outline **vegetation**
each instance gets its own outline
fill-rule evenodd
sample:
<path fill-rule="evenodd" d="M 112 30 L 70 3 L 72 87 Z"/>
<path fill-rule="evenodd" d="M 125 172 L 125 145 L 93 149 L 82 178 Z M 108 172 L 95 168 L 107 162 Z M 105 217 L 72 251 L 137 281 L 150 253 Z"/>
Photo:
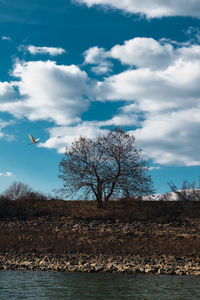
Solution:
<path fill-rule="evenodd" d="M 39 219 L 31 218 L 27 220 L 1 220 L 0 227 L 0 255 L 7 256 L 9 253 L 15 257 L 20 257 L 25 260 L 24 257 L 31 259 L 34 255 L 36 260 L 40 256 L 44 259 L 48 256 L 56 258 L 64 257 L 65 261 L 68 260 L 70 255 L 72 263 L 77 258 L 82 258 L 82 264 L 86 264 L 88 260 L 86 255 L 91 255 L 94 259 L 104 254 L 112 258 L 118 256 L 137 255 L 146 257 L 146 264 L 149 264 L 149 257 L 159 257 L 165 255 L 176 255 L 177 259 L 186 256 L 199 258 L 200 252 L 200 241 L 199 236 L 200 224 L 199 220 L 186 220 L 160 224 L 150 221 L 138 221 L 130 223 L 125 223 L 119 219 L 89 220 L 80 221 L 74 220 L 70 221 L 65 217 L 40 217 Z M 92 202 L 93 204 L 92 208 L 96 209 L 96 203 Z M 103 210 L 99 213 L 104 213 L 108 209 Z M 139 212 L 139 207 L 135 209 Z"/>
<path fill-rule="evenodd" d="M 48 256 L 52 259 L 61 257 L 73 259 L 81 258 L 81 264 L 87 264 L 88 255 L 92 257 L 105 255 L 112 258 L 122 256 L 127 258 L 131 255 L 144 258 L 144 264 L 149 264 L 149 258 L 155 259 L 166 256 L 175 256 L 177 260 L 187 257 L 200 257 L 200 241 L 199 237 L 200 223 L 200 203 L 198 193 L 195 189 L 195 184 L 189 184 L 185 181 L 180 190 L 171 182 L 171 188 L 178 196 L 178 201 L 167 201 L 167 196 L 163 196 L 163 201 L 142 201 L 141 195 L 145 195 L 153 192 L 151 179 L 147 174 L 148 169 L 134 143 L 134 138 L 119 130 L 115 130 L 94 140 L 82 138 L 72 144 L 72 148 L 67 148 L 63 159 L 60 164 L 60 177 L 63 181 L 63 189 L 64 193 L 77 192 L 87 198 L 96 198 L 96 201 L 67 201 L 37 192 L 27 185 L 20 182 L 14 182 L 0 197 L 0 255 L 6 259 L 7 255 L 12 257 L 27 257 L 26 261 L 30 259 L 37 259 L 41 256 L 46 260 Z"/>
<path fill-rule="evenodd" d="M 64 217 L 80 220 L 102 220 L 115 222 L 116 220 L 127 221 L 144 221 L 163 222 L 182 221 L 188 218 L 191 219 L 200 218 L 200 193 L 198 189 L 195 189 L 195 183 L 189 184 L 186 180 L 180 189 L 172 182 L 169 183 L 171 189 L 178 197 L 178 201 L 168 201 L 167 195 L 162 197 L 162 201 L 142 201 L 141 196 L 153 192 L 152 183 L 151 179 L 147 173 L 148 169 L 144 160 L 142 160 L 140 152 L 136 149 L 134 137 L 133 137 L 121 130 L 116 129 L 93 140 L 81 137 L 73 143 L 71 147 L 67 148 L 59 167 L 60 171 L 59 177 L 63 180 L 63 187 L 62 191 L 67 194 L 79 192 L 79 195 L 84 195 L 88 200 L 92 194 L 96 200 L 94 201 L 65 201 L 56 197 L 45 195 L 35 191 L 29 185 L 19 182 L 13 182 L 10 186 L 0 197 L 0 218 L 5 219 L 9 218 L 26 219 L 34 217 L 53 217 L 51 218 Z M 94 205 L 97 201 L 98 206 Z M 104 206 L 104 210 L 100 209 Z"/>
<path fill-rule="evenodd" d="M 185 180 L 184 180 L 182 185 L 179 190 L 176 185 L 173 182 L 169 182 L 168 184 L 170 187 L 172 192 L 174 192 L 177 196 L 177 200 L 180 201 L 199 201 L 200 199 L 200 189 L 199 191 L 200 186 L 200 182 L 199 181 L 199 185 L 197 189 L 194 187 L 196 186 L 195 182 L 191 183 L 190 183 Z"/>
<path fill-rule="evenodd" d="M 27 185 L 19 182 L 14 182 L 0 197 L 0 219 L 25 219 L 43 217 L 48 217 L 55 218 L 66 217 L 70 219 L 90 221 L 88 220 L 98 220 L 115 222 L 117 219 L 125 222 L 134 221 L 146 221 L 162 223 L 174 222 L 181 222 L 187 219 L 200 219 L 200 201 L 196 201 L 198 198 L 186 198 L 189 185 L 184 182 L 185 191 L 178 190 L 177 191 L 181 201 L 167 201 L 167 197 L 162 199 L 163 201 L 141 201 L 140 197 L 130 198 L 123 198 L 116 200 L 110 200 L 104 209 L 99 209 L 96 205 L 96 201 L 66 201 L 52 196 L 48 196 L 35 191 Z M 192 197 L 196 194 L 196 190 L 190 190 Z"/>
<path fill-rule="evenodd" d="M 146 163 L 141 157 L 141 153 L 137 149 L 135 145 L 135 138 L 122 130 L 115 129 L 92 140 L 87 138 L 81 137 L 76 141 L 72 143 L 71 147 L 66 148 L 64 156 L 60 163 L 59 168 L 60 173 L 59 176 L 63 183 L 62 192 L 66 194 L 68 198 L 78 193 L 80 198 L 84 197 L 86 199 L 90 198 L 95 198 L 98 204 L 98 207 L 101 208 L 113 198 L 120 198 L 124 197 L 128 199 L 137 196 L 153 193 L 153 187 L 151 179 L 147 174 L 148 170 Z"/>
<path fill-rule="evenodd" d="M 124 222 L 139 221 L 148 221 L 161 223 L 183 221 L 188 218 L 191 219 L 200 218 L 200 202 L 194 201 L 183 201 L 179 202 L 175 201 L 140 201 L 132 199 L 130 200 L 123 199 L 118 201 L 110 201 L 105 209 L 99 209 L 96 205 L 96 201 L 66 201 L 48 197 L 35 193 L 30 196 L 32 197 L 26 196 L 13 201 L 3 196 L 0 197 L 0 219 L 25 219 L 43 217 L 59 218 L 66 217 L 70 219 L 90 221 L 91 220 L 98 220 L 116 222 L 116 220 L 120 220 Z"/>
<path fill-rule="evenodd" d="M 111 256 L 126 255 L 136 255 L 143 256 L 146 258 L 164 255 L 174 255 L 178 258 L 185 256 L 199 256 L 200 252 L 200 241 L 199 237 L 200 221 L 200 201 L 142 201 L 134 198 L 130 199 L 123 198 L 116 201 L 109 200 L 105 209 L 99 209 L 96 204 L 96 201 L 66 201 L 47 196 L 33 191 L 32 192 L 22 196 L 14 200 L 8 198 L 4 195 L 0 196 L 0 254 L 4 256 L 7 253 L 18 257 L 23 255 L 42 257 L 46 256 L 65 257 L 69 255 L 76 257 L 82 255 L 84 261 L 88 261 L 83 255 L 107 255 Z"/>
<path fill-rule="evenodd" d="M 3 195 L 7 198 L 12 200 L 16 200 L 33 192 L 32 188 L 30 187 L 26 184 L 19 182 L 13 182 L 4 193 Z"/>

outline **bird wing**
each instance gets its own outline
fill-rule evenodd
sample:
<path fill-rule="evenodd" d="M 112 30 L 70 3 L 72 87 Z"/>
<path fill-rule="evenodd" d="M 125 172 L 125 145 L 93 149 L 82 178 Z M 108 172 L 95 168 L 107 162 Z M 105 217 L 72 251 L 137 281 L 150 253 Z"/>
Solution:
<path fill-rule="evenodd" d="M 28 134 L 29 137 L 32 143 L 36 142 L 35 141 L 34 137 L 30 134 Z"/>

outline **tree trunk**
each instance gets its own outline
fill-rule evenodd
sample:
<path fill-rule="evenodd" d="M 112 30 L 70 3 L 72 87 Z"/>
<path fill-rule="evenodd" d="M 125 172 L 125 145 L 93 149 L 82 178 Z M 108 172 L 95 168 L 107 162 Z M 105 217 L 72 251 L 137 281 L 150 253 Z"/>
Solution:
<path fill-rule="evenodd" d="M 96 197 L 98 205 L 98 208 L 103 208 L 103 197 L 102 188 L 102 184 L 100 179 L 98 176 L 97 180 L 98 184 L 97 188 L 97 192 Z"/>
<path fill-rule="evenodd" d="M 98 209 L 99 208 L 103 208 L 103 202 L 102 195 L 97 195 L 96 199 L 97 198 Z"/>

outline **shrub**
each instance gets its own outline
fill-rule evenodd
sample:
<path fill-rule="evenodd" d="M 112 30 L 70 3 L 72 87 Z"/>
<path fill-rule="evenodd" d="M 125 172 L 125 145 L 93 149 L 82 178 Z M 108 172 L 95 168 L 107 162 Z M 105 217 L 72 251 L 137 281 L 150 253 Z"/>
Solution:
<path fill-rule="evenodd" d="M 32 188 L 30 187 L 26 184 L 19 182 L 13 182 L 4 193 L 4 196 L 9 199 L 12 200 L 17 200 L 17 199 L 26 195 L 32 192 Z"/>

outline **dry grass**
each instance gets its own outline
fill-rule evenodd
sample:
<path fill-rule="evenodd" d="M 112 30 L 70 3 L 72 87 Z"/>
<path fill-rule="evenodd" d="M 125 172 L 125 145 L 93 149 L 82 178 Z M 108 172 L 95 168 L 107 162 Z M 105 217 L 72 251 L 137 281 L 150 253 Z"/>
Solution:
<path fill-rule="evenodd" d="M 200 218 L 200 202 L 195 201 L 183 202 L 153 201 L 149 202 L 147 201 L 122 200 L 109 202 L 106 208 L 102 209 L 98 209 L 95 201 L 67 201 L 56 199 L 46 199 L 43 195 L 33 194 L 32 197 L 23 197 L 15 201 L 10 200 L 3 197 L 0 200 L 0 219 L 11 218 L 21 218 L 26 219 L 32 217 L 39 217 L 43 216 L 56 217 L 64 216 L 72 219 L 87 220 L 111 220 L 115 221 L 116 219 L 126 221 L 136 220 L 147 221 L 170 222 L 176 220 L 180 221 L 189 218 L 191 219 Z"/>
<path fill-rule="evenodd" d="M 39 196 L 31 199 L 24 197 L 15 201 L 1 198 L 0 203 L 0 253 L 19 253 L 41 254 L 45 255 L 50 254 L 61 256 L 74 253 L 87 254 L 126 255 L 130 254 L 144 256 L 175 255 L 175 257 L 200 255 L 200 240 L 199 236 L 200 226 L 200 202 L 156 202 L 128 201 L 124 200 L 110 202 L 106 209 L 98 209 L 95 201 L 66 201 L 55 199 L 46 199 Z M 126 222 L 135 226 L 132 230 L 116 232 L 114 224 L 123 224 L 126 228 Z M 73 224 L 85 223 L 86 227 L 75 230 L 64 225 L 71 220 Z M 108 230 L 101 230 L 101 227 L 94 227 L 92 230 L 86 225 L 92 223 L 97 225 L 99 221 L 102 224 L 108 224 Z"/>
<path fill-rule="evenodd" d="M 191 220 L 189 226 L 186 222 L 181 226 L 175 223 L 164 224 L 161 230 L 157 224 L 143 221 L 141 222 L 135 222 L 135 229 L 131 230 L 116 231 L 112 225 L 107 223 L 106 231 L 97 226 L 92 229 L 88 225 L 85 228 L 81 227 L 78 229 L 64 226 L 68 219 L 43 217 L 35 219 L 25 220 L 2 221 L 0 228 L 0 254 L 8 253 L 18 255 L 28 254 L 43 255 L 41 256 L 50 255 L 61 257 L 71 254 L 79 255 L 86 254 L 98 255 L 103 254 L 111 256 L 125 255 L 136 255 L 148 257 L 158 257 L 161 255 L 172 255 L 177 257 L 181 257 L 185 256 L 190 257 L 200 255 L 200 240 L 199 236 L 200 222 L 196 223 Z M 187 234 L 183 234 L 186 230 Z"/>

